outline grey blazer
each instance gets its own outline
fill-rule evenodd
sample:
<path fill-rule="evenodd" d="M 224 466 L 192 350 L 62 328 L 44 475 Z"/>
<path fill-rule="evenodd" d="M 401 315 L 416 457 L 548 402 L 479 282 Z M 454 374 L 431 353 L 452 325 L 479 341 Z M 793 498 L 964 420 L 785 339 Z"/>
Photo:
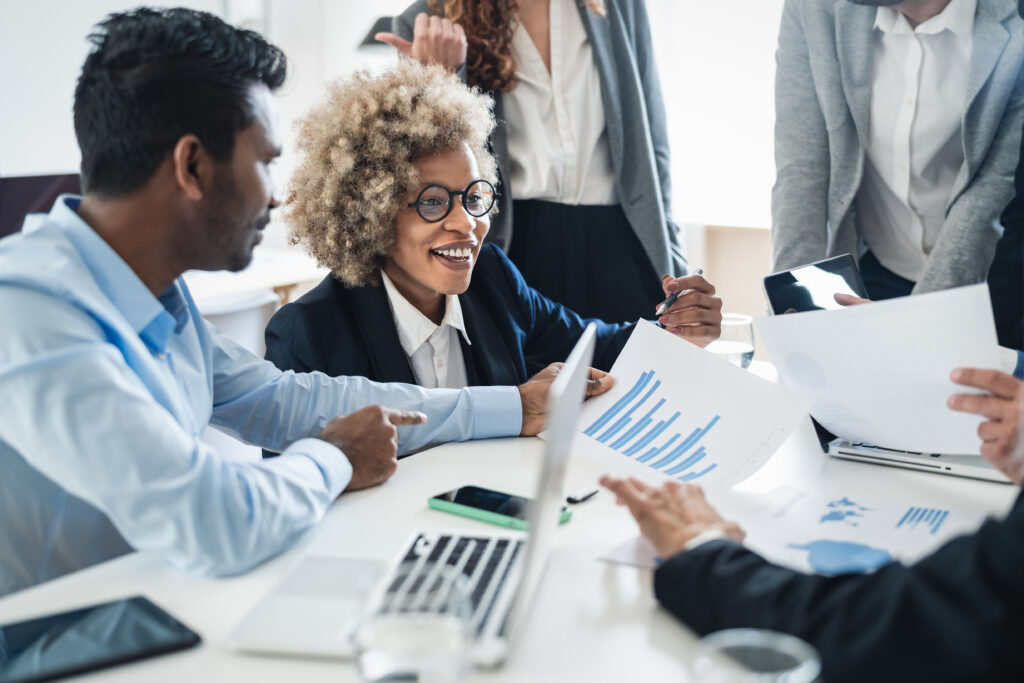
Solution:
<path fill-rule="evenodd" d="M 607 17 L 599 17 L 578 3 L 579 12 L 593 50 L 594 60 L 599 74 L 611 157 L 616 177 L 616 187 L 623 211 L 637 235 L 657 274 L 686 274 L 686 261 L 680 245 L 679 229 L 670 219 L 670 166 L 665 111 L 651 43 L 648 19 L 644 0 L 606 0 Z M 503 126 L 503 93 L 494 93 L 495 115 L 499 123 L 491 139 L 502 182 L 502 209 L 492 222 L 490 239 L 506 250 L 511 242 L 514 189 L 509 184 L 510 173 L 506 131 Z M 415 18 L 421 12 L 430 13 L 427 0 L 417 0 L 393 21 L 393 32 L 408 40 L 412 40 Z"/>
<path fill-rule="evenodd" d="M 787 0 L 784 6 L 777 53 L 775 150 L 777 178 L 772 195 L 774 269 L 781 270 L 846 252 L 858 256 L 863 250 L 853 204 L 864 174 L 872 84 L 874 7 L 857 5 L 845 0 Z M 1002 229 L 998 218 L 1014 194 L 1014 177 L 1024 120 L 1024 84 L 1020 77 L 1024 54 L 1024 23 L 1018 16 L 1015 0 L 979 0 L 975 19 L 966 105 L 961 128 L 964 159 L 946 207 L 946 218 L 922 276 L 913 291 L 919 293 L 985 281 Z"/>

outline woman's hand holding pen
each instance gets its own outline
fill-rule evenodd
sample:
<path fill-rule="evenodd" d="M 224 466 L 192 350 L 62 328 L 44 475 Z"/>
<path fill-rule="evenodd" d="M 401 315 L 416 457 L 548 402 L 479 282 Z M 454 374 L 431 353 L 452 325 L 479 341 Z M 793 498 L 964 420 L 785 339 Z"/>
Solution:
<path fill-rule="evenodd" d="M 721 335 L 722 301 L 715 295 L 715 287 L 700 274 L 675 278 L 665 274 L 661 282 L 667 297 L 679 291 L 679 296 L 657 319 L 668 331 L 701 347 L 705 347 Z"/>

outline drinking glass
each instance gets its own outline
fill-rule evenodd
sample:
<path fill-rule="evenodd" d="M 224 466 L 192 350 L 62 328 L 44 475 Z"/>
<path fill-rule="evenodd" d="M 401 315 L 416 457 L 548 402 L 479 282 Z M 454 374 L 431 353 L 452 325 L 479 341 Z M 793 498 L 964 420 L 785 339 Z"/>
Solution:
<path fill-rule="evenodd" d="M 463 680 L 468 670 L 471 638 L 470 623 L 471 619 L 470 598 L 465 577 L 448 566 L 437 565 L 413 576 L 411 565 L 402 565 L 390 581 L 390 587 L 397 587 L 397 591 L 385 593 L 379 605 L 366 614 L 354 634 L 359 671 L 365 681 L 373 683 L 388 681 L 418 681 L 422 683 L 451 683 Z"/>
<path fill-rule="evenodd" d="M 707 683 L 811 683 L 817 680 L 821 670 L 820 660 L 817 651 L 804 641 L 794 636 L 768 630 L 748 628 L 721 630 L 707 635 L 698 640 L 698 650 L 691 666 L 695 679 Z"/>
<path fill-rule="evenodd" d="M 742 368 L 748 368 L 752 361 L 754 353 L 754 338 L 752 317 L 744 314 L 725 313 L 722 320 L 721 335 L 718 339 L 709 344 L 706 349 L 727 361 Z"/>

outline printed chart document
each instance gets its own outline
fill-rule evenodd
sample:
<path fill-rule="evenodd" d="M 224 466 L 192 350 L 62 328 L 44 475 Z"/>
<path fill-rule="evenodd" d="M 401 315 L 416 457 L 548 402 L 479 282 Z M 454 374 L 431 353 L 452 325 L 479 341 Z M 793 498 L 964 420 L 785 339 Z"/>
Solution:
<path fill-rule="evenodd" d="M 951 382 L 948 375 L 956 367 L 1000 368 L 998 350 L 988 291 L 985 284 L 849 307 L 843 310 L 806 312 L 758 319 L 755 324 L 784 385 L 812 400 L 811 415 L 834 434 L 852 443 L 865 442 L 888 448 L 920 452 L 979 455 L 981 442 L 976 432 L 982 417 L 951 411 L 945 404 L 950 393 L 972 391 Z"/>
<path fill-rule="evenodd" d="M 915 499 L 910 495 L 898 498 L 848 491 L 836 486 L 810 493 L 791 487 L 783 487 L 760 497 L 763 502 L 760 512 L 746 513 L 746 523 L 740 522 L 747 532 L 746 544 L 770 560 L 799 570 L 831 575 L 871 571 L 893 560 L 912 563 L 928 555 L 954 536 L 976 531 L 985 517 L 981 512 Z"/>
<path fill-rule="evenodd" d="M 737 522 L 747 533 L 744 544 L 773 562 L 800 571 L 831 575 L 872 571 L 893 560 L 912 563 L 926 556 L 955 536 L 976 531 L 986 515 L 980 511 L 916 499 L 912 496 L 894 498 L 827 485 L 811 492 L 788 486 L 778 488 L 766 494 L 729 491 L 716 506 L 725 518 Z M 655 568 L 659 562 L 656 551 L 643 537 L 635 536 L 608 549 L 597 558 L 608 563 Z"/>
<path fill-rule="evenodd" d="M 587 401 L 583 407 L 573 450 L 601 463 L 611 472 L 640 478 L 657 485 L 667 480 L 698 483 L 709 489 L 725 489 L 744 479 L 761 467 L 793 430 L 807 411 L 809 403 L 780 385 L 764 380 L 650 323 L 641 320 L 611 370 L 616 383 L 608 393 Z"/>

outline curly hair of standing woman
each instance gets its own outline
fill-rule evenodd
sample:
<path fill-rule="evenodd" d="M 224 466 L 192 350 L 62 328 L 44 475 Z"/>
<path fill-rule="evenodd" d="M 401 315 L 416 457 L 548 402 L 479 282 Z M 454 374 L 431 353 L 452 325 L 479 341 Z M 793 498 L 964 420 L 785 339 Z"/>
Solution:
<path fill-rule="evenodd" d="M 467 82 L 486 91 L 507 92 L 516 86 L 516 65 L 512 53 L 512 40 L 518 8 L 518 0 L 428 0 L 431 12 L 445 17 L 462 26 L 467 36 Z M 607 13 L 605 0 L 578 0 L 591 11 L 602 17 Z"/>

